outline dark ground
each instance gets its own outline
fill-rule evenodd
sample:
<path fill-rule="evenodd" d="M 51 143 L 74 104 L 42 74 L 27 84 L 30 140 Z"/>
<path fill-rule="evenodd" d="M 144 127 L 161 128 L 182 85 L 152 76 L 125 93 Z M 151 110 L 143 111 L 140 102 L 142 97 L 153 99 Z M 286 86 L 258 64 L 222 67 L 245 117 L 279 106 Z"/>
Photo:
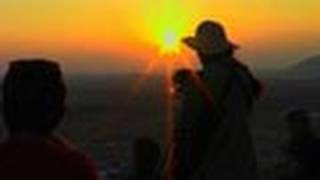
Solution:
<path fill-rule="evenodd" d="M 141 89 L 139 95 L 135 97 L 131 103 L 127 103 L 138 76 L 132 75 L 120 75 L 116 76 L 85 76 L 69 77 L 67 82 L 69 90 L 68 99 L 68 107 L 65 122 L 62 129 L 63 133 L 80 146 L 91 153 L 96 160 L 101 172 L 104 172 L 110 164 L 115 164 L 118 162 L 128 162 L 129 156 L 129 148 L 134 139 L 141 136 L 149 136 L 153 138 L 162 145 L 163 141 L 163 134 L 165 114 L 163 83 L 160 77 L 155 77 L 149 80 Z M 294 107 L 306 107 L 316 111 L 320 111 L 320 93 L 319 95 L 320 85 L 316 80 L 269 80 L 264 80 L 265 90 L 265 96 L 263 100 L 258 103 L 251 122 L 254 136 L 261 173 L 264 179 L 271 179 L 274 174 L 272 170 L 275 164 L 281 160 L 279 146 L 285 141 L 286 135 L 285 125 L 283 119 L 285 112 Z M 319 127 L 316 119 L 315 122 L 315 128 Z"/>

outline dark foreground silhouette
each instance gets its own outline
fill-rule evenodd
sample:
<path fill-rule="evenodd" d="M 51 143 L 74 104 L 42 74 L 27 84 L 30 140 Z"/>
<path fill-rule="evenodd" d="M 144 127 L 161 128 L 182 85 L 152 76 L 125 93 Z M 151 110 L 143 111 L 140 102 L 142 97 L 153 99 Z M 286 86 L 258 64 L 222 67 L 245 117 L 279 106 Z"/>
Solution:
<path fill-rule="evenodd" d="M 131 170 L 132 168 L 132 171 L 129 176 L 127 180 L 160 180 L 160 175 L 156 170 L 157 167 L 160 160 L 161 154 L 161 150 L 158 144 L 153 141 L 152 139 L 143 137 L 136 140 L 135 141 L 133 147 L 132 155 L 133 160 Z"/>
<path fill-rule="evenodd" d="M 288 141 L 282 148 L 283 153 L 285 157 L 285 161 L 279 164 L 277 168 L 279 175 L 279 179 L 284 180 L 298 180 L 302 179 L 313 180 L 320 178 L 320 140 L 313 132 L 311 126 L 311 121 L 310 114 L 307 110 L 303 109 L 298 109 L 293 111 L 289 112 L 286 118 L 289 135 Z"/>
<path fill-rule="evenodd" d="M 204 21 L 198 28 L 195 37 L 184 38 L 184 42 L 196 52 L 202 65 L 202 70 L 196 72 L 184 69 L 179 71 L 175 74 L 174 79 L 176 86 L 176 129 L 174 141 L 173 158 L 171 165 L 174 170 L 166 177 L 178 180 L 196 179 L 207 180 L 211 179 L 226 180 L 234 179 L 247 180 L 256 180 L 258 175 L 255 153 L 250 128 L 247 122 L 255 101 L 259 96 L 261 90 L 261 86 L 251 73 L 248 68 L 233 57 L 235 50 L 240 48 L 228 40 L 223 27 L 218 23 L 210 21 Z"/>
<path fill-rule="evenodd" d="M 61 122 L 64 114 L 66 90 L 58 64 L 49 61 L 39 60 L 31 61 L 18 61 L 12 62 L 4 80 L 3 89 L 3 98 L 4 104 L 3 108 L 5 124 L 9 134 L 6 140 L 0 146 L 0 179 L 7 180 L 19 180 L 23 179 L 38 180 L 94 180 L 98 179 L 96 169 L 91 159 L 78 150 L 63 138 L 57 135 L 55 130 Z"/>

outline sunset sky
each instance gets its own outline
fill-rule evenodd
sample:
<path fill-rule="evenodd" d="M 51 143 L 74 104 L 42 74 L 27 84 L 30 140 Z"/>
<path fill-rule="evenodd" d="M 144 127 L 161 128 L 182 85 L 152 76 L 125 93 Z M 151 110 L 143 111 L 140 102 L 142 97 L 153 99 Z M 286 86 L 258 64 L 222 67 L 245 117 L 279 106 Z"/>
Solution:
<path fill-rule="evenodd" d="M 253 67 L 282 67 L 320 52 L 320 0 L 231 0 L 160 0 L 156 1 L 146 0 L 0 0 L 0 63 L 2 67 L 10 60 L 17 58 L 41 57 L 58 60 L 68 71 L 85 72 L 140 72 L 151 59 L 158 58 L 162 52 L 181 46 L 178 54 L 188 54 L 182 58 L 195 58 L 191 51 L 179 43 L 179 39 L 187 35 L 192 35 L 199 22 L 208 19 L 219 21 L 226 26 L 230 38 L 241 46 L 238 56 Z M 165 43 L 171 43 L 172 47 L 167 47 Z"/>

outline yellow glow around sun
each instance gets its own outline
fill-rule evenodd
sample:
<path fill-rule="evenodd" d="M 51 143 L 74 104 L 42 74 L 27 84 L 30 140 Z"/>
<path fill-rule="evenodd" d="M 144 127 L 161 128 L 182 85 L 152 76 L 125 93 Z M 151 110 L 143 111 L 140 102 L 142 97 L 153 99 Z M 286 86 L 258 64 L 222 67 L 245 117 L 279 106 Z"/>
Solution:
<path fill-rule="evenodd" d="M 179 53 L 180 51 L 179 45 L 180 43 L 180 38 L 176 32 L 172 31 L 166 31 L 168 32 L 164 32 L 160 53 L 162 54 L 166 54 Z"/>
<path fill-rule="evenodd" d="M 159 49 L 159 55 L 175 54 L 180 52 L 180 41 L 186 33 L 186 29 L 188 25 L 186 20 L 186 16 L 181 6 L 181 0 L 165 0 L 155 3 L 146 3 L 146 11 L 147 13 L 145 17 L 149 32 L 150 32 L 149 38 Z"/>

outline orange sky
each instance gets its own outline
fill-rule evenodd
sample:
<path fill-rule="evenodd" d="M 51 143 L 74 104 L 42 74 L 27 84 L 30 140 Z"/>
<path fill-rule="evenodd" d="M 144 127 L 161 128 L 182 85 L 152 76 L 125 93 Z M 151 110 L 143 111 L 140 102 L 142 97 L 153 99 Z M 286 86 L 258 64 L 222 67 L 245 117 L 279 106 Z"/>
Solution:
<path fill-rule="evenodd" d="M 227 27 L 231 38 L 243 47 L 238 56 L 253 66 L 259 67 L 282 66 L 299 60 L 320 51 L 320 0 L 250 0 L 230 0 L 226 1 L 214 0 L 164 0 L 160 1 L 136 0 L 58 0 L 54 1 L 44 0 L 1 0 L 0 5 L 0 64 L 6 64 L 10 59 L 28 57 L 44 57 L 59 60 L 68 69 L 75 71 L 99 72 L 140 71 L 147 61 L 155 57 L 161 49 L 166 34 L 173 34 L 178 39 L 193 32 L 199 22 L 205 19 L 211 19 L 220 21 Z"/>

